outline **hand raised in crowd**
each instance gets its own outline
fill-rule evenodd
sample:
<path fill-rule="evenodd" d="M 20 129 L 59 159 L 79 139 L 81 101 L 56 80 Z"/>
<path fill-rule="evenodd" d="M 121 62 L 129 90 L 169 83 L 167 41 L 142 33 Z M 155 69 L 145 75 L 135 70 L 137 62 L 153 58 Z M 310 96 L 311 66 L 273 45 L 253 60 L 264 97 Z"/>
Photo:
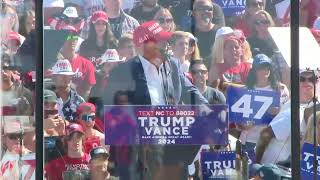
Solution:
<path fill-rule="evenodd" d="M 53 129 L 58 135 L 64 135 L 65 126 L 67 122 L 60 116 L 58 115 L 49 115 L 44 121 L 44 129 L 49 130 L 49 129 Z"/>

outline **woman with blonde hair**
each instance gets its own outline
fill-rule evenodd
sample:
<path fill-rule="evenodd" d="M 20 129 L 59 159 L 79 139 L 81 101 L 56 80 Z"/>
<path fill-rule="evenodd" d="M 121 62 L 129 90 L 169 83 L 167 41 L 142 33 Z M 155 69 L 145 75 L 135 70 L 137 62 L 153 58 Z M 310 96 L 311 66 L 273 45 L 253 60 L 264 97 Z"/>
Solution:
<path fill-rule="evenodd" d="M 211 59 L 211 63 L 209 71 L 209 84 L 213 86 L 214 88 L 218 88 L 222 83 L 228 83 L 243 84 L 246 82 L 249 71 L 251 68 L 251 63 L 245 62 L 243 54 L 244 54 L 242 45 L 242 41 L 239 37 L 234 35 L 228 36 L 219 36 L 216 40 L 213 46 Z"/>
<path fill-rule="evenodd" d="M 184 73 L 189 71 L 190 61 L 185 58 L 187 57 L 189 50 L 189 36 L 186 32 L 180 31 L 175 31 L 172 35 L 170 42 L 172 53 L 173 51 L 173 56 L 175 60 L 179 62 L 181 70 Z"/>
<path fill-rule="evenodd" d="M 308 119 L 307 124 L 307 126 L 306 130 L 302 144 L 304 143 L 308 143 L 313 144 L 314 142 L 314 135 L 313 137 L 314 129 L 314 117 L 312 114 Z M 320 111 L 317 111 L 316 116 L 317 135 L 317 145 L 320 145 Z"/>
<path fill-rule="evenodd" d="M 266 55 L 270 58 L 272 57 L 274 52 L 277 48 L 273 41 L 271 36 L 269 33 L 268 28 L 270 27 L 274 27 L 275 25 L 274 21 L 272 19 L 271 15 L 267 12 L 263 10 L 259 10 L 253 17 L 254 20 L 252 25 L 251 26 L 252 32 L 251 36 L 247 39 L 251 47 L 251 51 L 258 51 L 258 52 Z"/>
<path fill-rule="evenodd" d="M 191 61 L 191 59 L 201 59 L 200 52 L 198 45 L 198 40 L 193 34 L 189 32 L 185 32 L 189 37 L 189 48 L 188 53 L 186 57 L 187 60 Z"/>
<path fill-rule="evenodd" d="M 174 32 L 176 28 L 176 26 L 172 15 L 170 11 L 166 8 L 160 8 L 155 15 L 154 20 L 156 20 L 162 28 L 166 31 L 170 32 Z"/>

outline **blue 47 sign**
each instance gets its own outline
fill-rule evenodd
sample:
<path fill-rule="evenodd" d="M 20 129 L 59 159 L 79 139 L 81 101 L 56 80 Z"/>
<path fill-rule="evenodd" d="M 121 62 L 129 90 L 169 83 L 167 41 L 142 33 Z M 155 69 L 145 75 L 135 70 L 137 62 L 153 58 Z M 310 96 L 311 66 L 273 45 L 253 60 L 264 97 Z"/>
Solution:
<path fill-rule="evenodd" d="M 234 87 L 230 86 L 227 90 L 227 103 L 229 106 L 229 110 L 230 114 L 229 116 L 230 122 L 233 122 L 242 124 L 246 124 L 249 122 L 256 124 L 268 124 L 272 120 L 273 116 L 268 111 L 272 108 L 280 106 L 280 94 L 279 92 L 263 90 L 253 90 L 245 88 Z"/>

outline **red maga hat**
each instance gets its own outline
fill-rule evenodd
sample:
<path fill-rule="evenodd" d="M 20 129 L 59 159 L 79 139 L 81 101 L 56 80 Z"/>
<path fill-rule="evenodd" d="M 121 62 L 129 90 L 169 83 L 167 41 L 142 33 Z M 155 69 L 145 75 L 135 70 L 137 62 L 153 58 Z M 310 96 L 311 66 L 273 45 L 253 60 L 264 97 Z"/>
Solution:
<path fill-rule="evenodd" d="M 142 45 L 145 42 L 149 41 L 160 42 L 169 40 L 171 38 L 172 34 L 171 32 L 164 31 L 161 27 L 156 21 L 152 20 L 153 21 L 149 21 L 142 24 L 134 30 L 133 37 L 134 44 L 138 47 Z"/>
<path fill-rule="evenodd" d="M 73 124 L 69 124 L 66 128 L 66 135 L 69 136 L 73 133 L 75 132 L 79 132 L 83 134 L 84 134 L 84 131 L 82 126 L 76 123 L 71 123 Z"/>
<path fill-rule="evenodd" d="M 107 14 L 103 11 L 98 11 L 94 12 L 91 18 L 92 23 L 94 23 L 94 24 L 100 20 L 106 22 L 108 22 L 108 18 Z"/>
<path fill-rule="evenodd" d="M 78 106 L 77 111 L 77 115 L 79 115 L 85 111 L 87 111 L 96 112 L 96 108 L 94 104 L 87 102 L 83 102 L 85 103 L 82 103 Z"/>

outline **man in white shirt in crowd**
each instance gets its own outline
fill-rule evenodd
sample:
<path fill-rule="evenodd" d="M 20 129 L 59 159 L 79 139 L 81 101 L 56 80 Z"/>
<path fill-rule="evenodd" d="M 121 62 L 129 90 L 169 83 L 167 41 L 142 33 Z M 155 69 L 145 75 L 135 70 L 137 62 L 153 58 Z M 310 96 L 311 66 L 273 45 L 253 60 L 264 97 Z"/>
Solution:
<path fill-rule="evenodd" d="M 256 151 L 256 162 L 263 164 L 271 163 L 275 164 L 279 162 L 287 161 L 291 154 L 291 114 L 290 101 L 288 105 L 284 105 L 279 114 L 274 118 L 266 128 L 262 130 L 257 144 Z M 304 118 L 304 111 L 307 106 L 312 104 L 312 100 L 314 96 L 314 82 L 318 83 L 317 79 L 313 77 L 312 71 L 301 71 L 300 74 L 300 130 L 300 137 L 304 136 L 306 125 L 307 123 Z"/>

